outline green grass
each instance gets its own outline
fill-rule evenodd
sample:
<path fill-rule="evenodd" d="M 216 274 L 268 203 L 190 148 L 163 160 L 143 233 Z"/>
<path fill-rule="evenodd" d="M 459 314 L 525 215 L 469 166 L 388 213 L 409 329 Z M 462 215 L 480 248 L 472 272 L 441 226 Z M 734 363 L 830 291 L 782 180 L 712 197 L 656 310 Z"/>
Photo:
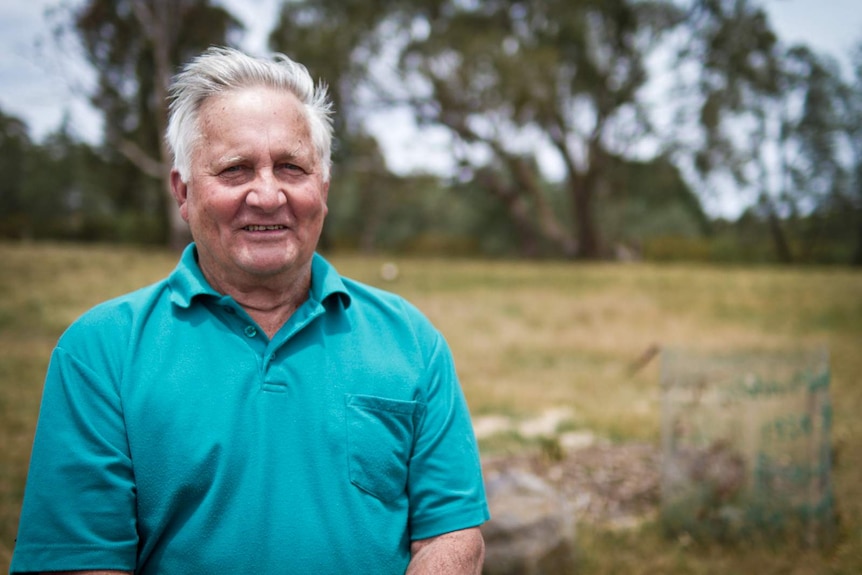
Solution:
<path fill-rule="evenodd" d="M 701 545 L 664 537 L 656 524 L 623 533 L 582 525 L 578 534 L 584 573 L 773 574 L 862 573 L 862 303 L 862 271 L 837 268 L 715 267 L 696 265 L 620 265 L 417 259 L 397 259 L 401 275 L 393 282 L 382 281 L 379 272 L 383 258 L 332 255 L 330 259 L 343 274 L 396 291 L 417 304 L 444 332 L 452 348 L 472 413 L 528 417 L 561 404 L 573 409 L 578 427 L 617 441 L 658 441 L 660 425 L 658 363 L 654 360 L 632 375 L 630 368 L 651 345 L 725 352 L 827 345 L 832 363 L 833 441 L 836 455 L 832 478 L 841 520 L 836 547 L 824 551 L 789 547 Z M 175 266 L 176 256 L 167 252 L 126 248 L 0 243 L 0 531 L 0 573 L 8 569 L 45 367 L 53 344 L 67 324 L 93 304 L 163 277 Z M 516 439 L 506 436 L 482 444 L 482 450 L 518 447 Z"/>

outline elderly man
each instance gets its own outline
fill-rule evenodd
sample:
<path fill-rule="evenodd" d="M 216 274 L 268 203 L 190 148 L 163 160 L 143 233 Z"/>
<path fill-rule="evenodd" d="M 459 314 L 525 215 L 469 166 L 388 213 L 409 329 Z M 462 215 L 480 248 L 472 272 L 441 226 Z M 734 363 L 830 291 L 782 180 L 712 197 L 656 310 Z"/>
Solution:
<path fill-rule="evenodd" d="M 480 573 L 484 548 L 478 527 L 488 516 L 476 444 L 449 350 L 443 338 L 416 309 L 398 297 L 342 277 L 315 251 L 327 210 L 331 134 L 330 107 L 324 87 L 316 87 L 304 67 L 282 56 L 258 60 L 231 49 L 213 48 L 194 60 L 174 79 L 168 136 L 175 158 L 171 187 L 195 242 L 187 248 L 174 272 L 162 282 L 95 307 L 74 323 L 59 340 L 48 371 L 11 572 L 68 571 L 95 573 L 191 574 L 286 573 Z"/>

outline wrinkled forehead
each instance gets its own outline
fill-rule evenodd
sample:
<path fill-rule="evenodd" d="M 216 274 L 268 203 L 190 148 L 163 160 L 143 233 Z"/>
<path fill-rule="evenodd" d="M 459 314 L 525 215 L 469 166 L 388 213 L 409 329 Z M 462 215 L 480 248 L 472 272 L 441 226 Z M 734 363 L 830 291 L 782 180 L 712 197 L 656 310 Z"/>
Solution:
<path fill-rule="evenodd" d="M 269 138 L 271 144 L 284 146 L 309 148 L 307 153 L 316 155 L 312 142 L 311 127 L 305 107 L 295 95 L 288 91 L 265 87 L 251 87 L 220 93 L 207 98 L 201 105 L 198 112 L 195 148 L 195 152 L 200 151 L 200 146 L 209 146 L 219 142 L 223 144 L 232 141 L 250 142 Z"/>

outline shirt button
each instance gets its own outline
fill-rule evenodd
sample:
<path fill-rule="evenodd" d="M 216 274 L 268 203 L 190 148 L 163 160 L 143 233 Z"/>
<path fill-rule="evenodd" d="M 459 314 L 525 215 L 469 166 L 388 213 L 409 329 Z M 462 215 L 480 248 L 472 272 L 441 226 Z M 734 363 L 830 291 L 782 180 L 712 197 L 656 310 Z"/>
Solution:
<path fill-rule="evenodd" d="M 257 329 L 252 325 L 248 325 L 244 330 L 245 335 L 250 338 L 254 338 L 257 334 Z"/>
<path fill-rule="evenodd" d="M 222 307 L 228 314 L 233 315 L 236 313 L 233 307 L 226 305 Z"/>

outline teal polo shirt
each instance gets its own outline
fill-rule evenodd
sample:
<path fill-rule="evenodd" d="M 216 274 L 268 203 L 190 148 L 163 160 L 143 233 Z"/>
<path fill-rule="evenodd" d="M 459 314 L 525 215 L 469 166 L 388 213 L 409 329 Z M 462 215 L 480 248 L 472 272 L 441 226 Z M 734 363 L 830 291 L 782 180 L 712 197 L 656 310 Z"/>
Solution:
<path fill-rule="evenodd" d="M 418 310 L 399 297 L 342 277 L 318 254 L 313 260 L 310 296 L 271 340 L 233 299 L 215 292 L 200 273 L 193 244 L 185 251 L 175 271 L 162 282 L 95 307 L 70 326 L 59 341 L 50 361 L 11 568 L 12 572 L 99 569 L 134 570 L 142 574 L 333 573 L 403 573 L 410 559 L 410 541 L 479 525 L 488 517 L 476 442 L 449 349 L 442 336 Z"/>

